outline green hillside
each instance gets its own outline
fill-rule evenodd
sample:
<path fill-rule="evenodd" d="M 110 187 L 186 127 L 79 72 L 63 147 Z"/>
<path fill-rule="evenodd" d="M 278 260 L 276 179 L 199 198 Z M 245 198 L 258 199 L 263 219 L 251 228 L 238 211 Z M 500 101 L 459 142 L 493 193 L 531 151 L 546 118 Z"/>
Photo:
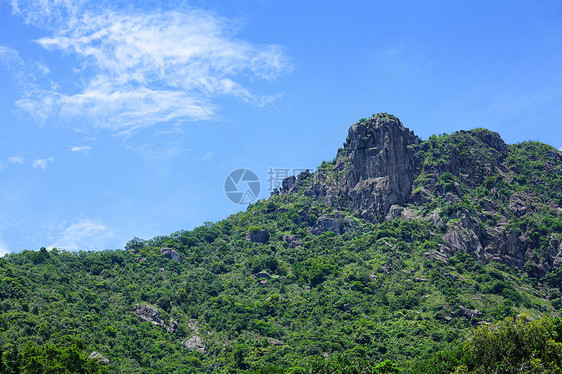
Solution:
<path fill-rule="evenodd" d="M 445 134 L 421 141 L 392 115 L 379 114 L 352 125 L 347 140 L 332 161 L 322 163 L 318 171 L 287 179 L 271 197 L 219 222 L 146 240 L 133 238 L 123 250 L 78 253 L 54 250 L 25 251 L 0 258 L 0 373 L 232 373 L 240 371 L 281 372 L 352 372 L 363 373 L 420 372 L 493 372 L 476 366 L 477 360 L 496 361 L 476 355 L 466 357 L 466 340 L 503 330 L 499 327 L 487 330 L 489 322 L 517 326 L 525 333 L 527 324 L 508 319 L 523 314 L 517 321 L 530 320 L 551 343 L 549 354 L 540 356 L 536 347 L 520 362 L 535 361 L 533 372 L 551 372 L 562 364 L 558 320 L 543 318 L 560 316 L 562 277 L 562 153 L 545 144 L 534 142 L 506 145 L 498 134 L 482 129 Z M 93 350 L 103 357 L 88 359 Z M 517 372 L 505 365 L 505 373 Z"/>

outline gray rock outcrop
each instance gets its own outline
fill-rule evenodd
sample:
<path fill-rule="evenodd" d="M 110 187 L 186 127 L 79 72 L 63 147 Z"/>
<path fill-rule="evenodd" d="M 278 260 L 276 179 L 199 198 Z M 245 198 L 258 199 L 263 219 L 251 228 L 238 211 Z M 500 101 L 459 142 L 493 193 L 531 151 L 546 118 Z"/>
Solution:
<path fill-rule="evenodd" d="M 203 354 L 206 352 L 206 348 L 201 337 L 199 335 L 195 335 L 183 342 L 185 347 L 192 350 L 196 350 Z"/>
<path fill-rule="evenodd" d="M 179 263 L 183 262 L 182 261 L 180 254 L 175 250 L 171 248 L 163 248 L 160 250 L 160 254 L 170 259 L 178 262 Z"/>
<path fill-rule="evenodd" d="M 328 205 L 351 208 L 359 217 L 374 221 L 386 215 L 394 204 L 403 204 L 409 201 L 413 182 L 418 164 L 415 150 L 411 146 L 420 144 L 420 139 L 411 131 L 404 127 L 397 117 L 389 115 L 377 115 L 365 121 L 355 124 L 350 128 L 346 142 L 339 151 L 334 164 L 313 174 L 309 173 L 298 179 L 291 177 L 283 181 L 282 193 L 296 192 L 304 188 L 304 194 L 308 196 L 321 197 Z M 329 230 L 341 234 L 341 227 L 335 222 L 328 222 L 334 226 Z M 307 183 L 303 182 L 308 179 L 312 179 Z M 320 226 L 317 232 L 322 231 Z"/>
<path fill-rule="evenodd" d="M 150 322 L 156 325 L 163 326 L 166 324 L 160 317 L 158 309 L 156 307 L 149 305 L 142 305 L 138 304 L 133 307 L 133 311 L 137 314 L 142 321 Z"/>
<path fill-rule="evenodd" d="M 288 244 L 290 248 L 296 248 L 302 245 L 302 244 L 298 239 L 296 236 L 285 234 L 287 235 L 283 235 L 282 238 Z"/>
<path fill-rule="evenodd" d="M 246 240 L 251 241 L 256 243 L 260 243 L 264 244 L 269 242 L 269 233 L 265 230 L 261 230 L 251 231 L 247 233 Z"/>
<path fill-rule="evenodd" d="M 110 360 L 106 358 L 102 355 L 99 353 L 95 351 L 94 351 L 89 355 L 88 359 L 92 360 L 96 360 L 99 363 L 104 365 L 108 365 L 110 362 Z"/>

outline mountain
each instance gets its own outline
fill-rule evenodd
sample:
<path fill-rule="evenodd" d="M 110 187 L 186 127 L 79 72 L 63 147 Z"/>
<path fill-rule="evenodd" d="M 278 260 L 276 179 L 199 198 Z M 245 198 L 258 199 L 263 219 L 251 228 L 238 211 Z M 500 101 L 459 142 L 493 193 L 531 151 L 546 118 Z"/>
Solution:
<path fill-rule="evenodd" d="M 528 319 L 560 316 L 562 277 L 562 154 L 551 146 L 532 141 L 507 146 L 498 134 L 482 128 L 420 139 L 392 115 L 381 113 L 351 125 L 347 139 L 332 161 L 322 163 L 318 170 L 287 178 L 272 195 L 219 222 L 147 240 L 133 238 L 123 250 L 73 253 L 55 249 L 23 252 L 0 259 L 0 308 L 1 372 L 66 372 L 227 373 L 240 371 L 279 372 L 342 372 L 343 368 L 360 367 L 355 372 L 431 372 L 419 362 L 449 362 L 453 365 L 435 373 L 473 367 L 458 357 L 465 338 L 497 322 L 490 331 L 501 331 L 509 317 L 524 316 Z M 547 351 L 562 354 L 562 343 Z M 558 334 L 544 333 L 556 345 Z M 547 322 L 536 328 L 551 329 Z"/>
<path fill-rule="evenodd" d="M 406 219 L 422 219 L 432 222 L 444 231 L 442 238 L 445 242 L 433 256 L 441 259 L 460 250 L 483 262 L 495 261 L 522 269 L 526 266 L 529 273 L 540 278 L 557 267 L 561 261 L 562 242 L 556 233 L 562 228 L 557 221 L 562 210 L 562 152 L 534 141 L 510 146 L 506 145 L 498 134 L 485 129 L 457 132 L 451 135 L 435 136 L 424 142 L 403 126 L 395 116 L 380 114 L 368 120 L 364 119 L 351 127 L 345 144 L 331 163 L 323 164 L 320 172 L 314 175 L 305 174 L 302 179 L 313 177 L 309 182 L 288 180 L 282 193 L 301 193 L 338 209 L 350 212 L 354 216 L 375 223 L 399 217 Z"/>

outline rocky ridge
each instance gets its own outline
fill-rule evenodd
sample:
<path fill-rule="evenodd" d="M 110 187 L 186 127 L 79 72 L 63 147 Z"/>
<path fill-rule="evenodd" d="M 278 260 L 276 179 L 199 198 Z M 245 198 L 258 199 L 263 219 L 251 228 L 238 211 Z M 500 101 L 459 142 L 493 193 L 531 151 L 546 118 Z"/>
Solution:
<path fill-rule="evenodd" d="M 510 148 L 497 133 L 481 128 L 460 132 L 423 141 L 407 128 L 394 116 L 383 113 L 360 121 L 350 127 L 346 141 L 332 162 L 324 163 L 314 174 L 308 171 L 298 176 L 284 179 L 281 189 L 272 194 L 301 194 L 317 199 L 338 210 L 375 223 L 390 219 L 422 219 L 432 222 L 443 231 L 441 247 L 427 254 L 433 258 L 442 260 L 459 251 L 470 254 L 482 262 L 496 261 L 511 266 L 530 269 L 534 275 L 541 277 L 562 262 L 562 240 L 559 235 L 551 235 L 547 250 L 538 251 L 537 243 L 531 241 L 524 227 L 513 227 L 505 215 L 520 218 L 537 214 L 546 205 L 530 190 L 499 197 L 503 185 L 512 184 L 515 178 L 521 178 L 517 165 L 510 165 Z M 320 217 L 310 233 L 317 235 L 330 230 L 339 235 L 353 228 L 353 224 L 346 220 L 346 214 L 337 211 Z M 562 173 L 562 153 L 552 148 L 549 155 L 552 162 L 543 166 L 544 171 Z M 557 214 L 562 213 L 562 205 L 550 201 L 549 209 Z M 527 177 L 536 185 L 543 181 L 531 172 Z M 477 195 L 472 191 L 486 188 L 490 193 Z M 560 194 L 560 185 L 553 191 Z"/>

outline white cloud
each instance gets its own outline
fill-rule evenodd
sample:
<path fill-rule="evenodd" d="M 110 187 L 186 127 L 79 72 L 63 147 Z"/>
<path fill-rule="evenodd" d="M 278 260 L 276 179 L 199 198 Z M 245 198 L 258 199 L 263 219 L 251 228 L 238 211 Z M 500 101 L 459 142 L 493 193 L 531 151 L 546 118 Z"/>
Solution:
<path fill-rule="evenodd" d="M 82 0 L 11 0 L 12 10 L 14 14 L 18 14 L 23 17 L 26 23 L 49 29 L 52 29 L 56 24 L 69 23 L 77 22 L 77 14 L 80 6 L 87 2 Z"/>
<path fill-rule="evenodd" d="M 55 160 L 51 157 L 48 158 L 44 159 L 39 159 L 34 161 L 33 164 L 33 168 L 35 168 L 39 167 L 43 169 L 47 168 L 47 164 Z"/>
<path fill-rule="evenodd" d="M 162 143 L 147 144 L 132 146 L 126 146 L 127 149 L 138 152 L 141 155 L 148 160 L 160 162 L 170 159 L 180 157 L 190 150 L 174 142 L 164 142 Z"/>
<path fill-rule="evenodd" d="M 20 165 L 24 163 L 25 161 L 23 157 L 17 156 L 13 156 L 9 158 L 8 157 L 8 162 L 12 163 L 13 164 L 20 164 Z"/>
<path fill-rule="evenodd" d="M 70 148 L 72 152 L 78 152 L 87 154 L 88 152 L 91 148 L 91 146 L 75 146 Z"/>
<path fill-rule="evenodd" d="M 0 245 L 0 258 L 5 256 L 5 255 L 10 253 L 10 251 L 6 248 L 5 247 L 1 242 Z"/>
<path fill-rule="evenodd" d="M 209 151 L 211 152 L 208 152 L 201 157 L 201 160 L 206 161 L 212 159 L 213 153 L 213 151 Z"/>
<path fill-rule="evenodd" d="M 247 87 L 254 78 L 270 80 L 291 70 L 291 66 L 281 47 L 273 45 L 255 45 L 232 36 L 232 25 L 228 20 L 201 10 L 189 9 L 169 11 L 136 11 L 92 10 L 95 6 L 81 7 L 80 2 L 58 0 L 22 1 L 12 0 L 13 12 L 19 14 L 28 22 L 50 30 L 50 35 L 37 40 L 37 44 L 50 51 L 59 51 L 77 58 L 77 70 L 84 83 L 78 92 L 66 92 L 60 89 L 29 89 L 17 103 L 18 107 L 28 112 L 41 123 L 51 119 L 76 123 L 78 119 L 96 128 L 108 129 L 119 134 L 129 134 L 142 128 L 170 121 L 208 119 L 206 111 L 213 113 L 216 109 L 213 99 L 221 95 L 232 96 L 251 104 L 264 105 L 273 100 L 276 96 L 255 96 Z M 192 100 L 192 93 L 205 110 Z M 178 86 L 178 82 L 187 90 L 188 95 Z"/>
<path fill-rule="evenodd" d="M 0 62 L 3 64 L 8 65 L 6 66 L 11 67 L 15 64 L 21 64 L 22 62 L 18 52 L 15 49 L 0 45 Z"/>
<path fill-rule="evenodd" d="M 56 248 L 62 248 L 68 250 L 104 250 L 106 245 L 113 236 L 112 230 L 102 223 L 98 221 L 89 219 L 82 219 L 65 228 L 58 236 L 54 243 L 48 247 L 49 249 Z"/>
<path fill-rule="evenodd" d="M 28 64 L 26 64 L 19 54 L 17 50 L 4 46 L 0 45 L 0 64 L 7 66 L 12 73 L 12 83 L 14 87 L 25 94 L 36 90 L 35 81 L 35 76 L 33 67 Z"/>
<path fill-rule="evenodd" d="M 5 256 L 5 255 L 10 253 L 10 250 L 8 250 L 4 241 L 0 238 L 0 258 Z"/>

